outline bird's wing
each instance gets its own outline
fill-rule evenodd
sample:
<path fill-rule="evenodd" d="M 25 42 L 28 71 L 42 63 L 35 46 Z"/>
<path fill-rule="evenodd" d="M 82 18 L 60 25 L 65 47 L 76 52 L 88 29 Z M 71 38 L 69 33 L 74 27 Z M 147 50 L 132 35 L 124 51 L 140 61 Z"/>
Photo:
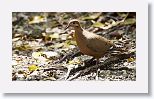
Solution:
<path fill-rule="evenodd" d="M 95 52 L 99 52 L 97 53 L 102 52 L 104 51 L 105 53 L 112 45 L 112 43 L 108 40 L 105 38 L 98 36 L 96 37 L 92 37 L 88 39 L 87 43 L 87 47 Z"/>

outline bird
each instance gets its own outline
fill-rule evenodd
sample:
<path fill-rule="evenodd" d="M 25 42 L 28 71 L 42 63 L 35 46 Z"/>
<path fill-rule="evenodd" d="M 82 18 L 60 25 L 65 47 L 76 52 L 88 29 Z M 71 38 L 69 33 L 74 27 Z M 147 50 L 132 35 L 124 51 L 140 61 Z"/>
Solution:
<path fill-rule="evenodd" d="M 102 36 L 96 34 L 92 32 L 90 32 L 82 28 L 80 23 L 79 20 L 75 19 L 72 19 L 72 21 L 71 19 L 65 29 L 68 29 L 69 27 L 73 28 L 75 32 L 74 31 L 75 38 L 77 45 L 79 48 L 79 49 L 83 54 L 91 56 L 96 59 L 96 66 L 99 62 L 99 59 L 105 55 L 108 50 L 114 46 L 114 43 L 110 40 L 109 40 L 106 38 Z"/>
<path fill-rule="evenodd" d="M 80 20 L 74 19 L 73 19 L 69 21 L 67 26 L 66 26 L 65 30 L 69 28 L 69 27 L 73 28 L 74 32 L 72 33 L 74 33 L 74 37 L 76 41 L 78 47 L 81 52 L 82 53 L 86 55 L 88 55 L 94 57 L 90 60 L 96 59 L 96 65 L 98 65 L 99 61 L 99 59 L 105 55 L 109 50 L 115 47 L 114 43 L 110 40 L 109 40 L 106 38 L 102 36 L 96 34 L 92 32 L 86 31 L 88 30 L 83 29 L 79 21 Z M 100 79 L 99 78 L 99 74 L 100 68 L 98 68 L 96 75 L 96 80 Z M 65 79 L 67 79 L 69 76 L 69 74 L 71 70 L 68 70 L 68 72 Z"/>

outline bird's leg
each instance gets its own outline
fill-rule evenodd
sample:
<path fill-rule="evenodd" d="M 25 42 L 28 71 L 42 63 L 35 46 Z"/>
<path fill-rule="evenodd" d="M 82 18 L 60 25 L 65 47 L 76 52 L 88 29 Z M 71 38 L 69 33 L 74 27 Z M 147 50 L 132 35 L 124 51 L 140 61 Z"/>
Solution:
<path fill-rule="evenodd" d="M 100 68 L 98 68 L 96 74 L 96 80 L 100 80 L 99 79 Z M 96 64 L 98 67 L 99 62 L 99 58 L 97 58 L 96 60 Z"/>
<path fill-rule="evenodd" d="M 99 63 L 99 58 L 96 58 L 96 65 L 100 64 Z"/>

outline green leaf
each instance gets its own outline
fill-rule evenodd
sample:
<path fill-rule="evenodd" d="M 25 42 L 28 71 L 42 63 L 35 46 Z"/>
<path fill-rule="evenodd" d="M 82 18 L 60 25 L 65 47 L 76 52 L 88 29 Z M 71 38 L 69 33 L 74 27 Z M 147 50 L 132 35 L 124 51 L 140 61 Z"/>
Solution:
<path fill-rule="evenodd" d="M 129 18 L 125 20 L 125 21 L 119 24 L 123 25 L 128 25 L 135 24 L 136 23 L 136 19 L 134 18 Z"/>
<path fill-rule="evenodd" d="M 95 23 L 91 26 L 101 28 L 105 26 L 103 25 L 105 24 L 98 22 Z"/>

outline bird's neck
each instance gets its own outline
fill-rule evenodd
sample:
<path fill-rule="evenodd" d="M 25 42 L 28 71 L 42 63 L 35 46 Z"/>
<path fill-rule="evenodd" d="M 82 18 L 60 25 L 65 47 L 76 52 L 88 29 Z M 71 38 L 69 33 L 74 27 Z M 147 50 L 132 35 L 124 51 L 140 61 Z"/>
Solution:
<path fill-rule="evenodd" d="M 74 27 L 75 33 L 75 34 L 79 36 L 80 34 L 80 36 L 83 35 L 83 28 L 81 27 Z"/>
<path fill-rule="evenodd" d="M 84 29 L 82 28 L 74 28 L 75 30 L 75 38 L 78 46 L 82 45 L 81 44 L 82 41 L 83 43 L 86 39 L 84 32 Z"/>

